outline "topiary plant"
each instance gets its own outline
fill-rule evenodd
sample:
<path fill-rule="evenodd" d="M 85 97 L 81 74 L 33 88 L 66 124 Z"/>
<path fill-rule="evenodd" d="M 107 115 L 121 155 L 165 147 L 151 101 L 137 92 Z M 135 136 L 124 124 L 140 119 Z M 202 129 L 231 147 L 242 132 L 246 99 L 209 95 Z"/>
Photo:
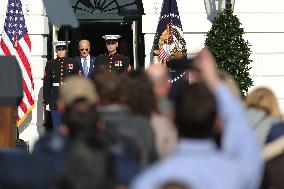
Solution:
<path fill-rule="evenodd" d="M 225 9 L 224 11 L 217 14 L 213 21 L 212 26 L 210 30 L 207 34 L 205 45 L 209 50 L 215 54 L 217 60 L 217 64 L 220 69 L 232 75 L 235 79 L 239 86 L 241 92 L 244 96 L 247 94 L 248 90 L 253 84 L 253 82 L 250 76 L 249 71 L 251 69 L 250 64 L 251 63 L 250 56 L 251 52 L 249 43 L 243 39 L 244 29 L 240 27 L 241 24 L 238 18 L 233 13 L 231 9 Z"/>

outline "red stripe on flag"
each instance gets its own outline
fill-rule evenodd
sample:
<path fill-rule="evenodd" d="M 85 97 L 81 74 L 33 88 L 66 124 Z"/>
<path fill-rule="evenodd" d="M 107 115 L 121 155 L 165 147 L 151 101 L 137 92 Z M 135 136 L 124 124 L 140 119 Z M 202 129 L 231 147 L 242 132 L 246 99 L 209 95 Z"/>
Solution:
<path fill-rule="evenodd" d="M 28 88 L 24 79 L 23 80 L 23 88 L 29 103 L 31 106 L 34 104 L 34 101 L 29 90 L 28 89 Z"/>
<path fill-rule="evenodd" d="M 23 37 L 25 41 L 28 46 L 30 51 L 31 51 L 31 42 L 28 34 L 25 34 L 27 35 L 23 35 L 25 36 Z"/>
<path fill-rule="evenodd" d="M 2 38 L 0 43 L 1 47 L 2 51 L 3 49 L 4 54 L 10 56 L 8 55 L 12 55 L 11 54 L 7 46 L 3 40 Z"/>
<path fill-rule="evenodd" d="M 34 86 L 33 79 L 31 73 L 31 68 L 29 64 L 29 62 L 21 46 L 19 45 L 16 49 L 17 52 L 22 62 L 23 66 L 24 66 L 27 73 L 31 81 L 32 87 L 34 90 Z"/>
<path fill-rule="evenodd" d="M 27 112 L 27 108 L 25 103 L 23 102 L 25 101 L 21 101 L 20 106 L 21 110 L 25 113 Z"/>

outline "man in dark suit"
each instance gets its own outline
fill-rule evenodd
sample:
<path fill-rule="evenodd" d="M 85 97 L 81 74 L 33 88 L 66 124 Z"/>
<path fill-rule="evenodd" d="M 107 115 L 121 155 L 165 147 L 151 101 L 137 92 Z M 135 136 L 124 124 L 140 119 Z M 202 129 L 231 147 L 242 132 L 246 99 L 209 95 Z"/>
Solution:
<path fill-rule="evenodd" d="M 118 39 L 122 36 L 118 35 L 107 35 L 103 36 L 106 42 L 106 47 L 108 51 L 108 53 L 98 56 L 95 61 L 95 69 L 98 70 L 103 69 L 119 73 L 127 71 L 131 69 L 130 64 L 129 58 L 125 56 L 120 54 L 117 52 L 118 44 Z"/>
<path fill-rule="evenodd" d="M 78 65 L 80 69 L 81 75 L 84 75 L 86 77 L 91 73 L 94 68 L 95 57 L 90 55 L 90 43 L 89 41 L 84 39 L 79 42 L 79 46 L 78 46 L 80 54 L 81 55 L 74 58 Z"/>
<path fill-rule="evenodd" d="M 56 50 L 57 58 L 50 61 L 46 63 L 44 76 L 43 87 L 43 96 L 44 102 L 43 102 L 46 106 L 47 110 L 51 111 L 51 115 L 53 127 L 54 128 L 60 127 L 59 126 L 61 122 L 61 118 L 60 107 L 57 106 L 57 102 L 59 95 L 59 87 L 63 85 L 64 83 L 64 79 L 69 76 L 74 74 L 78 75 L 79 73 L 79 68 L 77 64 L 71 59 L 67 57 L 67 45 L 66 41 L 57 41 L 59 42 L 54 42 L 54 43 Z"/>

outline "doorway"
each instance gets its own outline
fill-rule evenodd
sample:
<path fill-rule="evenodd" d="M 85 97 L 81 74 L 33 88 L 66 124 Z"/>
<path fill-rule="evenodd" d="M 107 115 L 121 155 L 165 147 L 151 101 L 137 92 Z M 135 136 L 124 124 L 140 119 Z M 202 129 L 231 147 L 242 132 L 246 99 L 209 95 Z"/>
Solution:
<path fill-rule="evenodd" d="M 81 21 L 79 28 L 69 30 L 68 35 L 68 40 L 71 41 L 71 45 L 69 47 L 69 56 L 74 57 L 79 55 L 78 48 L 78 42 L 82 39 L 86 39 L 90 41 L 91 45 L 91 49 L 90 54 L 94 56 L 97 56 L 101 54 L 108 53 L 105 44 L 105 40 L 101 37 L 104 35 L 111 34 L 120 35 L 119 43 L 118 52 L 128 57 L 133 67 L 134 58 L 133 55 L 133 37 L 132 24 L 127 22 L 101 22 Z M 66 28 L 60 28 L 58 34 L 58 40 L 66 40 Z"/>

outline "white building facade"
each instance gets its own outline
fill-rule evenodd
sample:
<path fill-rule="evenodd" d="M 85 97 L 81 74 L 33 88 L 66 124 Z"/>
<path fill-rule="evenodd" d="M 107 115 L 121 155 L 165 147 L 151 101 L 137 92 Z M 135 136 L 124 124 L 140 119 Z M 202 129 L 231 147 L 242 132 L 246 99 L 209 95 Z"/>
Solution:
<path fill-rule="evenodd" d="M 251 45 L 252 55 L 251 53 L 252 64 L 251 75 L 255 84 L 252 88 L 260 86 L 265 86 L 271 88 L 275 93 L 279 101 L 282 110 L 284 110 L 284 89 L 281 87 L 284 82 L 284 24 L 281 23 L 284 18 L 284 0 L 272 0 L 268 1 L 262 0 L 235 0 L 234 12 L 238 17 L 245 31 L 244 37 Z M 29 141 L 31 146 L 42 132 L 43 115 L 42 96 L 42 81 L 46 59 L 48 46 L 47 39 L 52 33 L 49 28 L 48 20 L 45 9 L 41 0 L 22 0 L 24 14 L 32 45 L 32 61 L 31 65 L 35 86 L 35 93 L 36 105 L 32 113 L 22 125 L 20 138 Z M 203 47 L 206 37 L 206 33 L 211 29 L 211 23 L 207 18 L 204 2 L 203 0 L 177 0 L 179 11 L 187 45 L 188 53 L 193 54 Z M 145 46 L 145 66 L 148 67 L 150 60 L 150 54 L 163 0 L 143 0 L 144 14 L 142 17 L 142 33 L 144 34 Z M 0 0 L 0 28 L 3 28 L 7 4 L 8 0 Z"/>

